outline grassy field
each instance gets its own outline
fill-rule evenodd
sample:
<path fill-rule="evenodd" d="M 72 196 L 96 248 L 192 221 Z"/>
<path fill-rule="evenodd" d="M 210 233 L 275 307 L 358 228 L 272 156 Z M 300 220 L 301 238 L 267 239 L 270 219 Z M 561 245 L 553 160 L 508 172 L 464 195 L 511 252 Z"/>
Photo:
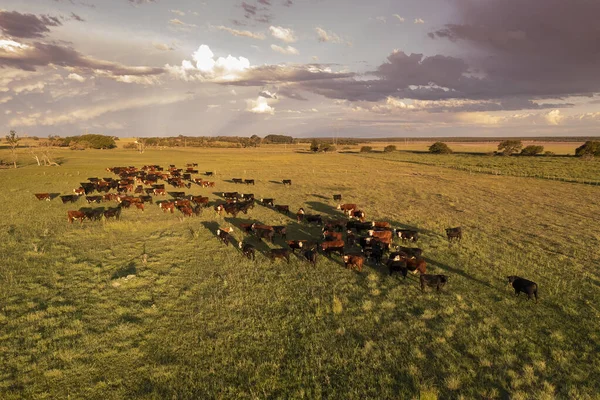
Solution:
<path fill-rule="evenodd" d="M 151 150 L 142 155 L 129 151 L 62 151 L 63 166 L 45 168 L 31 165 L 15 170 L 0 170 L 2 213 L 0 225 L 0 399 L 243 398 L 335 398 L 345 399 L 426 398 L 597 399 L 600 389 L 600 187 L 527 178 L 474 174 L 434 165 L 415 165 L 412 153 L 398 153 L 388 160 L 353 154 L 300 154 L 291 149 L 271 147 L 255 149 Z M 227 180 L 236 177 L 257 179 L 257 185 L 242 188 L 258 197 L 274 197 L 277 203 L 329 216 L 340 216 L 330 195 L 342 192 L 345 201 L 360 204 L 370 219 L 391 221 L 397 227 L 418 227 L 429 273 L 446 273 L 450 281 L 441 294 L 420 291 L 417 277 L 389 277 L 384 268 L 370 265 L 359 274 L 345 269 L 337 256 L 319 259 L 316 269 L 294 256 L 289 264 L 279 261 L 271 263 L 260 253 L 254 263 L 245 259 L 238 250 L 218 243 L 214 230 L 248 220 L 289 225 L 288 239 L 316 238 L 321 229 L 297 224 L 294 219 L 257 205 L 245 218 L 220 218 L 209 208 L 201 216 L 182 220 L 179 214 L 164 214 L 154 205 L 143 213 L 134 209 L 124 210 L 121 221 L 67 224 L 66 210 L 87 206 L 82 200 L 72 205 L 39 201 L 32 194 L 40 192 L 68 193 L 89 177 L 111 176 L 106 166 L 159 164 L 198 162 L 200 171 L 216 171 L 216 189 L 193 188 L 187 192 L 218 198 L 212 192 L 242 190 Z M 515 296 L 504 277 L 515 274 L 539 283 L 539 304 Z M 461 225 L 465 233 L 461 244 L 448 245 L 443 228 Z M 261 251 L 284 244 L 279 239 L 274 246 L 253 242 Z M 293 187 L 283 187 L 278 181 L 293 178 Z M 582 164 L 593 175 L 598 173 L 591 163 Z M 465 162 L 479 162 L 481 157 L 465 158 Z M 239 241 L 243 237 L 237 229 L 233 234 Z"/>

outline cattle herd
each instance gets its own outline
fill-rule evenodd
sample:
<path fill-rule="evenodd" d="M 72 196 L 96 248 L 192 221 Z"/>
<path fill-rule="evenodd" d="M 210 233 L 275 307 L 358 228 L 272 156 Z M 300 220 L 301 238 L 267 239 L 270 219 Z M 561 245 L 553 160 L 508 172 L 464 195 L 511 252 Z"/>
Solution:
<path fill-rule="evenodd" d="M 286 246 L 266 251 L 264 255 L 273 262 L 278 259 L 286 260 L 289 264 L 291 255 L 296 255 L 316 267 L 320 253 L 330 258 L 336 253 L 346 267 L 361 272 L 365 263 L 371 263 L 374 267 L 385 266 L 389 274 L 400 273 L 405 280 L 409 272 L 420 275 L 420 286 L 423 292 L 427 286 L 440 291 L 448 281 L 447 275 L 426 274 L 427 264 L 420 248 L 406 246 L 419 241 L 419 232 L 415 229 L 394 228 L 388 221 L 366 221 L 366 214 L 357 204 L 341 203 L 336 207 L 342 214 L 339 219 L 327 219 L 319 214 L 308 214 L 301 206 L 296 213 L 296 222 L 321 227 L 322 237 L 287 240 L 287 226 L 272 226 L 259 223 L 239 223 L 238 228 L 246 237 L 236 245 L 244 256 L 255 261 L 257 249 L 248 238 L 275 243 L 276 237 L 284 242 Z M 218 215 L 228 214 L 235 218 L 240 213 L 247 214 L 258 204 L 285 215 L 290 216 L 290 205 L 275 204 L 274 198 L 255 198 L 254 193 L 220 192 L 221 200 L 212 205 L 206 196 L 187 195 L 184 191 L 167 191 L 166 185 L 178 190 L 196 185 L 204 188 L 215 187 L 215 182 L 192 176 L 198 174 L 197 164 L 188 164 L 184 170 L 171 164 L 167 169 L 157 165 L 146 165 L 141 168 L 131 166 L 106 168 L 118 177 L 89 178 L 70 194 L 60 196 L 63 203 L 76 203 L 82 196 L 88 204 L 116 202 L 116 207 L 83 208 L 67 211 L 67 219 L 70 224 L 77 220 L 82 224 L 84 220 L 95 221 L 120 219 L 122 209 L 134 207 L 143 212 L 145 204 L 156 204 L 165 213 L 178 211 L 185 217 L 198 216 L 205 209 L 211 206 Z M 508 281 L 513 287 L 517 296 L 522 292 L 537 302 L 537 284 L 517 276 L 509 276 Z M 218 240 L 226 246 L 236 241 L 232 238 L 233 226 L 218 228 L 215 233 Z M 445 229 L 448 242 L 462 241 L 462 227 L 454 227 Z M 231 182 L 243 185 L 255 185 L 255 179 L 232 178 Z M 35 193 L 36 199 L 50 201 L 56 196 L 49 193 Z M 342 194 L 333 194 L 333 201 L 342 202 Z M 280 182 L 287 187 L 292 185 L 291 179 L 285 179 Z M 205 177 L 214 176 L 213 172 L 204 172 Z M 400 245 L 394 245 L 394 239 L 400 239 Z"/>

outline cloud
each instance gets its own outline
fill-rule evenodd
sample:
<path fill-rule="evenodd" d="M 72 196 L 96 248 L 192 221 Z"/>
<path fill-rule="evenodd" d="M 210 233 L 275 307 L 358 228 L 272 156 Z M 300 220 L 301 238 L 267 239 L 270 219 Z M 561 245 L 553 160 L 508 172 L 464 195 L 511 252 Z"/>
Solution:
<path fill-rule="evenodd" d="M 248 59 L 244 57 L 237 58 L 229 55 L 225 58 L 221 57 L 215 60 L 214 54 L 207 45 L 202 45 L 192 55 L 193 62 L 188 60 L 184 60 L 181 66 L 173 66 L 167 65 L 166 68 L 174 77 L 188 81 L 205 81 L 224 82 L 237 80 L 242 72 L 250 68 L 250 63 Z"/>
<path fill-rule="evenodd" d="M 378 16 L 373 19 L 377 21 L 378 22 L 383 23 L 385 24 L 387 20 L 385 16 Z"/>
<path fill-rule="evenodd" d="M 320 42 L 324 42 L 339 43 L 337 44 L 343 43 L 349 46 L 353 44 L 349 41 L 347 41 L 335 33 L 330 31 L 329 32 L 319 27 L 315 28 L 315 29 L 317 33 L 318 41 Z"/>
<path fill-rule="evenodd" d="M 405 18 L 401 16 L 398 14 L 393 14 L 393 18 L 394 17 L 401 23 L 405 22 Z"/>
<path fill-rule="evenodd" d="M 287 43 L 292 43 L 296 41 L 297 41 L 297 39 L 294 34 L 293 30 L 288 28 L 284 28 L 280 26 L 271 26 L 270 25 L 269 30 L 272 36 L 283 41 Z"/>
<path fill-rule="evenodd" d="M 155 49 L 162 51 L 170 51 L 174 50 L 174 47 L 164 43 L 153 42 L 152 45 Z"/>
<path fill-rule="evenodd" d="M 87 79 L 82 76 L 78 74 L 74 73 L 70 73 L 67 78 L 71 80 L 73 80 L 79 82 L 83 82 Z"/>
<path fill-rule="evenodd" d="M 138 5 L 152 3 L 156 2 L 156 0 L 128 0 L 130 4 L 136 4 Z"/>
<path fill-rule="evenodd" d="M 5 34 L 14 38 L 40 38 L 45 36 L 50 31 L 49 27 L 54 27 L 62 25 L 62 24 L 59 18 L 46 15 L 37 16 L 33 14 L 22 14 L 16 11 L 10 12 L 0 10 L 0 30 Z"/>
<path fill-rule="evenodd" d="M 272 15 L 265 12 L 269 9 L 270 3 L 260 2 L 263 6 L 261 7 L 247 3 L 247 2 L 243 1 L 240 7 L 244 10 L 244 14 L 245 18 L 254 20 L 258 22 L 265 23 L 269 23 L 272 19 Z"/>
<path fill-rule="evenodd" d="M 275 93 L 271 93 L 271 92 L 267 90 L 264 90 L 259 93 L 260 98 L 261 97 L 263 97 L 269 99 L 278 99 L 277 94 Z"/>
<path fill-rule="evenodd" d="M 71 19 L 81 22 L 85 22 L 85 19 L 84 19 L 78 15 L 72 12 L 70 15 Z"/>
<path fill-rule="evenodd" d="M 264 97 L 260 96 L 255 100 L 247 100 L 247 106 L 246 111 L 257 114 L 267 114 L 274 115 L 275 109 L 268 104 L 268 99 Z"/>
<path fill-rule="evenodd" d="M 176 18 L 168 21 L 169 26 L 176 30 L 188 32 L 193 28 L 197 28 L 197 25 L 193 24 L 186 23 Z"/>
<path fill-rule="evenodd" d="M 186 14 L 185 12 L 177 9 L 171 9 L 170 12 L 177 15 L 181 16 L 185 16 Z"/>
<path fill-rule="evenodd" d="M 284 0 L 284 2 L 282 4 L 287 7 L 291 7 L 294 4 L 292 0 Z"/>
<path fill-rule="evenodd" d="M 11 100 L 12 100 L 12 96 L 4 95 L 6 96 L 0 96 L 0 104 L 4 104 Z"/>
<path fill-rule="evenodd" d="M 545 115 L 545 118 L 549 125 L 559 125 L 564 118 L 561 114 L 560 110 L 556 109 L 551 111 Z"/>
<path fill-rule="evenodd" d="M 266 36 L 262 33 L 256 33 L 246 30 L 240 30 L 234 29 L 224 26 L 216 26 L 216 29 L 222 30 L 227 32 L 234 36 L 242 37 L 246 37 L 259 40 L 264 40 Z"/>
<path fill-rule="evenodd" d="M 271 44 L 271 49 L 282 54 L 289 55 L 298 55 L 299 51 L 295 48 L 291 46 L 286 46 L 285 48 L 277 45 Z"/>
<path fill-rule="evenodd" d="M 414 23 L 415 24 L 423 24 L 426 22 L 423 19 L 419 18 L 415 18 Z"/>

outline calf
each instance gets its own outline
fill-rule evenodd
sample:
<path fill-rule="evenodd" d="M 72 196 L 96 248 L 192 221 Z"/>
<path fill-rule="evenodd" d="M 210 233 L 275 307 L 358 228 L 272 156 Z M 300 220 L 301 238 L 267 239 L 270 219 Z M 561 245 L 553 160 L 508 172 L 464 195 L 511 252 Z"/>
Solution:
<path fill-rule="evenodd" d="M 37 199 L 41 201 L 42 200 L 50 201 L 51 199 L 51 197 L 49 193 L 37 193 L 33 195 L 37 198 Z"/>
<path fill-rule="evenodd" d="M 244 182 L 245 184 L 250 185 L 250 184 L 255 185 L 255 180 L 253 179 L 245 179 Z"/>
<path fill-rule="evenodd" d="M 424 292 L 426 286 L 433 287 L 437 288 L 438 293 L 441 289 L 448 281 L 448 277 L 444 275 L 430 275 L 424 274 L 420 276 L 420 281 L 421 291 Z"/>
<path fill-rule="evenodd" d="M 317 251 L 313 249 L 309 249 L 309 250 L 304 251 L 303 255 L 312 265 L 316 267 L 317 259 Z"/>
<path fill-rule="evenodd" d="M 285 185 L 291 186 L 292 184 L 292 180 L 288 179 L 284 179 L 283 181 L 282 179 L 282 184 Z"/>
<path fill-rule="evenodd" d="M 248 243 L 244 243 L 240 242 L 239 247 L 242 251 L 243 255 L 247 257 L 248 259 L 255 260 L 255 247 L 252 245 Z"/>
<path fill-rule="evenodd" d="M 216 232 L 217 237 L 224 245 L 228 246 L 230 241 L 230 237 L 229 233 L 224 230 L 220 229 L 219 228 Z"/>
<path fill-rule="evenodd" d="M 334 194 L 333 196 L 333 200 L 336 201 L 341 201 L 342 199 L 342 195 L 340 194 Z"/>
<path fill-rule="evenodd" d="M 404 241 L 411 241 L 416 242 L 418 239 L 418 231 L 414 230 L 404 229 L 396 229 L 395 232 L 396 236 Z"/>
<path fill-rule="evenodd" d="M 536 304 L 538 300 L 538 287 L 536 283 L 532 281 L 516 276 L 508 276 L 508 283 L 512 284 L 515 291 L 516 296 L 520 296 L 520 292 L 526 293 L 529 301 L 534 295 Z"/>
<path fill-rule="evenodd" d="M 74 221 L 75 220 L 79 220 L 79 221 L 82 225 L 83 220 L 86 216 L 84 212 L 78 211 L 68 211 L 68 222 L 72 224 Z"/>
<path fill-rule="evenodd" d="M 456 240 L 461 241 L 462 237 L 462 228 L 460 227 L 456 227 L 454 228 L 446 228 L 445 230 L 449 241 Z"/>
<path fill-rule="evenodd" d="M 287 215 L 289 215 L 289 206 L 287 205 L 275 205 L 274 207 L 276 211 L 283 213 L 284 213 Z"/>
<path fill-rule="evenodd" d="M 359 272 L 362 272 L 362 268 L 364 263 L 364 257 L 359 255 L 344 255 L 343 258 L 346 268 L 351 268 L 355 267 Z"/>
<path fill-rule="evenodd" d="M 289 263 L 290 261 L 290 251 L 291 250 L 282 248 L 280 249 L 272 249 L 267 253 L 272 262 L 279 258 L 284 259 Z"/>

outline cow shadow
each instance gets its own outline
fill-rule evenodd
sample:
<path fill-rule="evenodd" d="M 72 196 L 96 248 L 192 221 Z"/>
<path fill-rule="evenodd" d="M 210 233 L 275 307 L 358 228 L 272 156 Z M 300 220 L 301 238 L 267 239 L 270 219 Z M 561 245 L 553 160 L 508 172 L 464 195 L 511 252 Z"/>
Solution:
<path fill-rule="evenodd" d="M 330 218 L 335 219 L 339 219 L 344 216 L 334 207 L 328 204 L 321 202 L 314 201 L 310 201 L 305 203 L 313 210 L 319 214 L 323 214 Z"/>
<path fill-rule="evenodd" d="M 50 193 L 49 196 L 51 200 L 53 200 L 59 197 L 60 195 L 60 193 Z"/>
<path fill-rule="evenodd" d="M 418 232 L 419 234 L 423 234 L 429 236 L 436 236 L 445 238 L 446 237 L 445 233 L 442 233 L 429 230 L 417 227 L 416 226 L 396 221 L 389 221 L 392 226 L 392 227 L 400 229 L 414 230 Z M 409 243 L 411 242 L 406 242 Z"/>
<path fill-rule="evenodd" d="M 435 266 L 448 272 L 452 274 L 460 276 L 475 283 L 486 287 L 490 289 L 498 290 L 498 288 L 485 281 L 474 277 L 470 275 L 459 269 L 451 267 L 447 265 L 426 257 L 422 258 L 429 264 L 427 265 Z"/>
<path fill-rule="evenodd" d="M 311 194 L 311 196 L 321 199 L 325 200 L 329 200 L 329 198 L 325 196 L 318 194 L 313 194 L 315 193 Z"/>
<path fill-rule="evenodd" d="M 283 185 L 282 181 L 280 181 L 270 180 L 269 182 L 274 184 Z"/>
<path fill-rule="evenodd" d="M 136 275 L 137 271 L 136 265 L 134 261 L 129 261 L 124 265 L 119 268 L 112 274 L 111 279 L 113 280 L 122 278 L 126 277 L 130 275 Z"/>

